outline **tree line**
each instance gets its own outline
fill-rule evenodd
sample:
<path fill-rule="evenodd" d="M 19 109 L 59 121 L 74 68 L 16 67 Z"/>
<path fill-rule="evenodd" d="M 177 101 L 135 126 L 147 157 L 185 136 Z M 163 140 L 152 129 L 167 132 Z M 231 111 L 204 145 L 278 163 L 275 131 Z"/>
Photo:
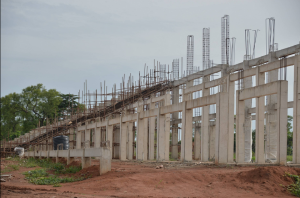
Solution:
<path fill-rule="evenodd" d="M 1 110 L 1 140 L 6 139 L 6 140 L 11 139 L 10 140 L 20 136 L 39 126 L 45 126 L 47 123 L 52 124 L 55 120 L 67 115 L 72 111 L 75 113 L 78 109 L 81 110 L 85 107 L 83 105 L 78 103 L 78 96 L 71 94 L 64 94 L 59 92 L 55 89 L 51 89 L 47 90 L 41 83 L 36 85 L 30 86 L 23 89 L 21 93 L 12 93 L 0 98 L 2 99 L 0 100 Z"/>

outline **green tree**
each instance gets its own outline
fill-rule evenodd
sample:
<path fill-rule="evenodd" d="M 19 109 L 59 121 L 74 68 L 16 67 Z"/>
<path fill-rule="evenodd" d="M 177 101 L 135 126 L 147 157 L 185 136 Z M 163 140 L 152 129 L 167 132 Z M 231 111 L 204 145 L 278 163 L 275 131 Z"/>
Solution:
<path fill-rule="evenodd" d="M 8 137 L 11 139 L 27 132 L 36 127 L 40 122 L 40 126 L 46 125 L 46 118 L 49 118 L 53 120 L 55 114 L 55 110 L 58 109 L 59 104 L 62 102 L 62 98 L 60 97 L 60 93 L 54 89 L 46 90 L 41 83 L 36 85 L 28 87 L 22 90 L 22 94 L 13 93 L 1 98 L 1 139 Z"/>

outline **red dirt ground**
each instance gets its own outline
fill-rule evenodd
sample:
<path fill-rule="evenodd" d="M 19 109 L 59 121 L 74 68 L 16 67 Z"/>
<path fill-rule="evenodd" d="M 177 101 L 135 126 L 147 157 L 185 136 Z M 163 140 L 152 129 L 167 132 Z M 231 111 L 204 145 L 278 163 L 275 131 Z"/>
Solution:
<path fill-rule="evenodd" d="M 231 166 L 221 167 L 213 165 L 204 165 L 172 163 L 163 163 L 164 168 L 156 170 L 156 166 L 160 163 L 145 163 L 112 161 L 112 171 L 99 177 L 99 160 L 93 160 L 91 167 L 82 170 L 72 176 L 92 175 L 92 178 L 77 182 L 61 184 L 62 187 L 36 185 L 28 183 L 22 173 L 26 171 L 36 169 L 20 167 L 20 169 L 6 174 L 12 174 L 15 176 L 9 181 L 5 182 L 1 182 L 1 197 L 50 197 L 54 198 L 69 197 L 158 197 L 222 197 L 226 198 L 237 197 L 249 198 L 254 197 L 292 197 L 281 184 L 285 186 L 293 183 L 292 179 L 287 177 L 283 176 L 286 172 L 293 174 L 300 174 L 300 169 L 296 168 L 280 166 L 256 167 L 247 167 Z M 6 162 L 2 160 L 3 167 L 12 162 Z M 75 161 L 72 165 L 78 165 L 80 161 Z"/>

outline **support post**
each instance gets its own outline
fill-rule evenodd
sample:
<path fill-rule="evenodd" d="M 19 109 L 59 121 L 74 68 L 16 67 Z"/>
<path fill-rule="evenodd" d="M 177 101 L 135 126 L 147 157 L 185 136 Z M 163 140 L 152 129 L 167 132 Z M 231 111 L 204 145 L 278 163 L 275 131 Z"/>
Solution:
<path fill-rule="evenodd" d="M 181 149 L 181 160 L 184 161 L 192 161 L 192 135 L 193 119 L 192 121 L 193 115 L 193 110 L 191 109 L 187 109 L 187 103 L 185 100 L 182 114 L 182 130 Z"/>
<path fill-rule="evenodd" d="M 293 163 L 298 164 L 300 164 L 300 55 L 298 54 L 299 55 L 295 55 L 294 72 L 294 94 L 293 113 Z"/>

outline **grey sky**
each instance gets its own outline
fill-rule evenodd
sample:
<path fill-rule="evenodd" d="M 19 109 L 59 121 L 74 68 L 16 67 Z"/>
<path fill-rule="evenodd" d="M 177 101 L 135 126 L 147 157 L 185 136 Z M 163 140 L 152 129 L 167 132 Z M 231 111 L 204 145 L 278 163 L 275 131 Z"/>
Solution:
<path fill-rule="evenodd" d="M 300 0 L 254 0 L 248 1 L 234 0 L 186 1 L 168 0 L 149 1 L 138 0 L 134 1 L 66 0 L 1 0 L 1 96 L 14 92 L 20 93 L 23 88 L 41 83 L 48 89 L 54 88 L 63 93 L 70 93 L 77 94 L 79 89 L 82 90 L 84 81 L 88 79 L 88 89 L 92 91 L 99 88 L 100 81 L 106 80 L 110 91 L 113 83 L 117 83 L 117 88 L 124 73 L 127 78 L 131 72 L 138 79 L 138 70 L 142 71 L 145 63 L 152 68 L 154 59 L 166 64 L 171 64 L 173 59 L 183 57 L 186 65 L 186 36 L 192 34 L 195 38 L 195 55 L 194 65 L 201 66 L 202 58 L 202 29 L 210 26 L 211 34 L 211 58 L 216 63 L 220 63 L 221 57 L 221 17 L 228 13 L 230 17 L 230 37 L 236 37 L 236 63 L 241 62 L 245 53 L 244 40 L 244 29 L 259 29 L 256 52 L 256 56 L 265 55 L 265 19 L 269 17 L 276 17 L 276 27 L 275 42 L 279 43 L 279 50 L 300 43 Z M 293 75 L 289 68 L 289 76 Z M 293 95 L 289 94 L 290 101 Z"/>

